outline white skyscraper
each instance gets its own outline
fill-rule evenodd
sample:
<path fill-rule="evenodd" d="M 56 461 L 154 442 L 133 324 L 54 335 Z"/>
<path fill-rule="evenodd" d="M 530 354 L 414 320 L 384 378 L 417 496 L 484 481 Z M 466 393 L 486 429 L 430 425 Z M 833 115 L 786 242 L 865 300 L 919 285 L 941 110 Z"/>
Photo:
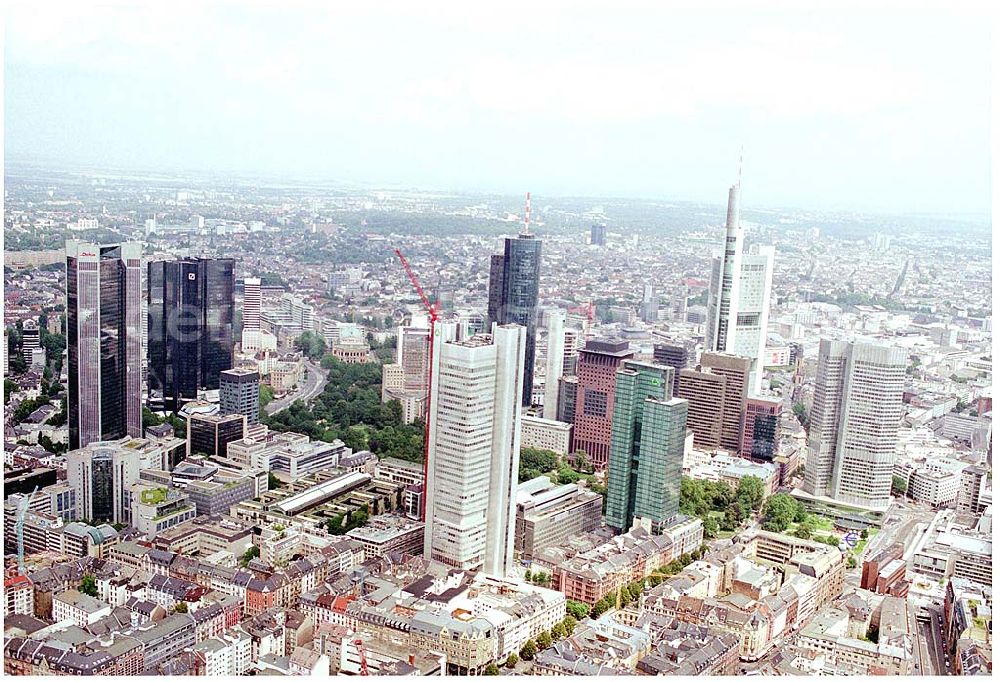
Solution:
<path fill-rule="evenodd" d="M 740 184 L 730 187 L 727 215 L 725 248 L 722 254 L 713 259 L 706 328 L 706 350 L 730 353 L 751 359 L 750 395 L 759 394 L 762 375 L 761 361 L 766 340 L 775 248 L 771 246 L 754 246 L 744 254 L 744 232 L 740 222 Z"/>
<path fill-rule="evenodd" d="M 261 348 L 261 280 L 257 278 L 247 277 L 244 281 L 242 328 L 241 346 L 244 351 L 255 350 Z"/>
<path fill-rule="evenodd" d="M 565 311 L 558 309 L 548 310 L 548 334 L 546 358 L 546 369 L 543 405 L 543 418 L 552 420 L 556 420 L 559 386 L 559 379 L 563 373 L 565 333 L 564 329 L 566 316 Z"/>
<path fill-rule="evenodd" d="M 520 444 L 520 410 L 526 337 L 524 327 L 516 325 L 494 325 L 492 336 L 486 333 L 459 340 L 455 322 L 443 322 L 436 326 L 432 372 L 426 493 L 424 557 L 463 569 L 482 569 L 490 575 L 505 577 L 513 562 L 515 503 Z"/>
<path fill-rule="evenodd" d="M 814 496 L 827 496 L 845 504 L 869 509 L 884 510 L 891 504 L 891 484 L 903 407 L 902 397 L 907 359 L 904 349 L 866 343 L 821 339 L 814 401 L 810 415 L 809 451 L 804 486 L 807 493 Z"/>

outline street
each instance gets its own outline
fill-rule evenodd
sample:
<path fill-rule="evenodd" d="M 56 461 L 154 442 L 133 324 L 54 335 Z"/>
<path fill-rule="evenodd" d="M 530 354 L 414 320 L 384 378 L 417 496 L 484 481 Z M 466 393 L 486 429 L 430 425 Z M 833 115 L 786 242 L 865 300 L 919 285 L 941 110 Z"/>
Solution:
<path fill-rule="evenodd" d="M 267 415 L 271 415 L 290 406 L 294 401 L 300 399 L 308 403 L 322 392 L 327 380 L 327 371 L 307 360 L 303 362 L 307 373 L 302 383 L 297 390 L 290 393 L 283 398 L 274 400 L 266 406 L 265 411 Z"/>

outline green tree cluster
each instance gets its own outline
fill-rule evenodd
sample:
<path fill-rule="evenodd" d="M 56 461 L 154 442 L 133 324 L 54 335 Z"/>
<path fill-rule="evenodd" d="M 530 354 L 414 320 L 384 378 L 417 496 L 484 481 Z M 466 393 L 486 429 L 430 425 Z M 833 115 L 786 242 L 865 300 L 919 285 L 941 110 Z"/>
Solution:
<path fill-rule="evenodd" d="M 329 441 L 339 439 L 355 449 L 369 449 L 378 456 L 387 455 L 414 462 L 422 462 L 424 447 L 424 424 L 404 424 L 402 418 L 402 409 L 398 401 L 381 402 L 381 366 L 373 363 L 350 364 L 331 358 L 328 369 L 328 381 L 322 392 L 309 407 L 301 401 L 295 401 L 289 408 L 262 418 L 262 422 L 277 431 L 292 431 L 305 434 L 315 439 Z"/>
<path fill-rule="evenodd" d="M 323 336 L 313 331 L 305 331 L 295 340 L 294 347 L 310 359 L 314 361 L 320 360 L 323 356 L 326 350 L 326 344 Z"/>
<path fill-rule="evenodd" d="M 558 454 L 552 451 L 530 447 L 523 447 L 520 452 L 519 469 L 519 482 L 524 482 L 532 479 L 554 470 L 558 468 L 560 462 Z"/>
<path fill-rule="evenodd" d="M 768 498 L 763 507 L 763 521 L 761 526 L 764 530 L 774 532 L 781 532 L 788 528 L 793 522 L 801 523 L 806 521 L 807 515 L 804 505 L 786 493 L 779 493 Z"/>
<path fill-rule="evenodd" d="M 87 573 L 83 576 L 81 582 L 79 589 L 79 592 L 86 594 L 92 597 L 98 597 L 98 592 L 95 575 Z"/>
<path fill-rule="evenodd" d="M 680 502 L 679 507 L 681 512 L 687 515 L 700 517 L 705 525 L 706 538 L 716 538 L 720 530 L 733 531 L 753 514 L 759 512 L 765 496 L 764 481 L 754 476 L 743 476 L 735 490 L 726 483 L 721 481 L 697 480 L 685 477 L 681 480 Z M 717 517 L 718 513 L 722 513 L 721 523 Z"/>
<path fill-rule="evenodd" d="M 368 513 L 367 509 L 360 509 L 351 513 L 346 517 L 342 514 L 338 514 L 327 520 L 327 530 L 330 535 L 342 535 L 356 528 L 363 526 L 368 521 Z"/>

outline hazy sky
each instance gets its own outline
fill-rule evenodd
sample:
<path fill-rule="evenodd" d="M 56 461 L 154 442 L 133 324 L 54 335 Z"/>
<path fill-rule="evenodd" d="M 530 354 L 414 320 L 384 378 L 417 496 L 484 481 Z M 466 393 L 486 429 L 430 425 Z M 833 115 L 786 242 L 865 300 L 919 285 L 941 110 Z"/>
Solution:
<path fill-rule="evenodd" d="M 430 2 L 348 8 L 338 3 L 263 5 L 157 3 L 145 5 L 62 4 L 48 11 L 37 1 L 9 8 L 6 25 L 5 134 L 8 157 L 135 167 L 323 175 L 331 178 L 434 188 L 553 194 L 658 197 L 723 202 L 744 145 L 744 199 L 747 204 L 921 212 L 988 212 L 990 199 L 990 22 L 980 17 L 919 11 L 847 12 L 715 9 L 704 11 L 582 4 L 482 9 L 452 5 L 427 14 Z"/>

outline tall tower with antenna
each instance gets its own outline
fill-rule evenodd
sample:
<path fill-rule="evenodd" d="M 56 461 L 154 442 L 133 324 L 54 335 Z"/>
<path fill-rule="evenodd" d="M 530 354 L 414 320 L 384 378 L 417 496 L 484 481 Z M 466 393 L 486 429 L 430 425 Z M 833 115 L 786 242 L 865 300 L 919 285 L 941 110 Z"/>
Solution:
<path fill-rule="evenodd" d="M 531 233 L 530 219 L 531 213 L 531 193 L 527 192 L 522 231 L 517 237 L 505 238 L 503 253 L 495 254 L 491 257 L 487 327 L 491 329 L 494 324 L 517 324 L 527 327 L 526 337 L 522 405 L 529 407 L 532 403 L 537 325 L 537 311 L 539 292 L 539 278 L 541 258 L 541 241 Z"/>
<path fill-rule="evenodd" d="M 713 258 L 705 339 L 705 350 L 730 353 L 751 359 L 749 395 L 759 394 L 762 375 L 762 360 L 766 342 L 774 258 L 774 246 L 754 245 L 748 249 L 744 248 L 745 233 L 741 220 L 741 189 L 743 154 L 741 148 L 737 183 L 730 188 L 725 229 L 725 241 L 721 254 Z"/>

